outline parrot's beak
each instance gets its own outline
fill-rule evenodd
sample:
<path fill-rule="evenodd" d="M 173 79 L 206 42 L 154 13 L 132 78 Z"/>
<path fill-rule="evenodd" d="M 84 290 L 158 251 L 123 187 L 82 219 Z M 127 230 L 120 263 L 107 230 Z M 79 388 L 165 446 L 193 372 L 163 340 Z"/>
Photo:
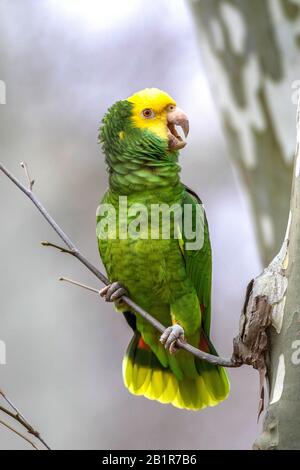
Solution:
<path fill-rule="evenodd" d="M 186 114 L 179 108 L 175 106 L 174 110 L 168 112 L 167 117 L 168 136 L 169 146 L 169 150 L 179 150 L 186 146 L 186 142 L 178 133 L 175 126 L 180 126 L 182 129 L 185 137 L 187 137 L 189 130 L 189 121 Z"/>

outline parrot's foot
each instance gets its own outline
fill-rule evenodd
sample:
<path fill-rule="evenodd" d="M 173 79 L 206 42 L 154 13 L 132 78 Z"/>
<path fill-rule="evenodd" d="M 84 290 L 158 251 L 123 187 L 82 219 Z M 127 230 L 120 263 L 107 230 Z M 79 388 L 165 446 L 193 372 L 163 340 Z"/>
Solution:
<path fill-rule="evenodd" d="M 104 298 L 106 302 L 118 302 L 123 295 L 127 295 L 128 293 L 121 283 L 117 282 L 114 282 L 106 286 L 99 291 L 100 296 Z"/>
<path fill-rule="evenodd" d="M 179 349 L 176 343 L 178 339 L 182 341 L 185 341 L 184 334 L 184 330 L 179 324 L 175 324 L 172 326 L 168 327 L 160 337 L 160 341 L 171 354 L 172 354 L 176 353 Z"/>

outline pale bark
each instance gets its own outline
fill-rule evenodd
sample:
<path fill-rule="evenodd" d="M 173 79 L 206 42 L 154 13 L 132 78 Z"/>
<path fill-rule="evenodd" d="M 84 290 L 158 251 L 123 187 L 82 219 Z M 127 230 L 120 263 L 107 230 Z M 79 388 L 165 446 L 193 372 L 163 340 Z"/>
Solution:
<path fill-rule="evenodd" d="M 261 256 L 264 265 L 268 264 L 280 247 L 288 217 L 293 155 L 295 138 L 293 102 L 297 101 L 296 97 L 300 74 L 300 2 L 296 0 L 191 0 L 190 2 L 198 33 L 201 52 L 208 72 L 213 95 L 219 108 L 230 155 L 238 169 L 249 194 L 254 217 L 254 224 Z"/>
<path fill-rule="evenodd" d="M 268 266 L 249 286 L 240 324 L 240 334 L 235 340 L 235 354 L 238 359 L 252 365 L 260 371 L 261 386 L 266 372 L 269 386 L 268 404 L 262 431 L 254 445 L 254 449 L 300 449 L 300 206 L 300 130 L 299 103 L 297 121 L 298 142 L 293 174 L 293 160 L 296 135 L 293 106 L 297 102 L 300 73 L 300 0 L 193 0 L 191 4 L 198 31 L 201 51 L 209 73 L 212 90 L 219 108 L 230 154 L 241 175 L 250 197 L 258 242 L 263 263 Z M 290 188 L 292 184 L 292 195 L 290 200 Z M 284 236 L 287 221 L 288 227 Z"/>
<path fill-rule="evenodd" d="M 267 366 L 269 385 L 269 403 L 263 426 L 263 431 L 255 443 L 254 448 L 259 449 L 283 449 L 300 450 L 300 287 L 300 212 L 299 207 L 300 195 L 300 100 L 299 102 L 297 121 L 298 138 L 294 173 L 289 222 L 285 239 L 277 259 L 277 272 L 282 276 L 278 284 L 279 288 L 274 289 L 280 293 L 277 304 L 277 308 L 273 308 L 273 326 L 269 331 L 270 351 Z"/>

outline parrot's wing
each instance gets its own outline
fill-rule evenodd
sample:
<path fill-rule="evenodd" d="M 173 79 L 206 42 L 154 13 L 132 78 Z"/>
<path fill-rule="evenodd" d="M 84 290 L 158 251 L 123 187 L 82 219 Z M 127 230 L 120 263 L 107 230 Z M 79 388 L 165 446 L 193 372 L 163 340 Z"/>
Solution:
<path fill-rule="evenodd" d="M 107 190 L 103 197 L 97 210 L 96 221 L 96 231 L 99 253 L 102 261 L 107 273 L 107 274 L 110 279 L 109 267 L 110 263 L 108 258 L 107 251 L 108 243 L 106 238 L 100 236 L 99 230 L 99 225 L 101 218 L 99 211 L 100 206 L 105 204 L 109 204 L 110 200 L 109 199 L 109 190 Z M 128 324 L 133 330 L 135 333 L 136 329 L 136 319 L 135 314 L 129 311 L 122 311 L 123 314 Z"/>
<path fill-rule="evenodd" d="M 187 187 L 185 187 L 186 191 L 183 200 L 183 204 L 190 205 L 192 209 L 192 232 L 197 232 L 194 239 L 187 239 L 186 234 L 184 229 L 185 225 L 184 219 L 183 224 L 182 234 L 184 245 L 183 253 L 185 260 L 187 273 L 195 288 L 198 296 L 201 309 L 203 328 L 207 336 L 209 336 L 211 311 L 211 290 L 212 268 L 212 260 L 211 249 L 208 225 L 206 217 L 202 203 L 199 196 Z M 196 238 L 199 242 L 199 248 L 195 249 L 188 249 L 188 243 L 194 242 Z M 190 212 L 183 211 L 183 218 L 190 214 Z"/>

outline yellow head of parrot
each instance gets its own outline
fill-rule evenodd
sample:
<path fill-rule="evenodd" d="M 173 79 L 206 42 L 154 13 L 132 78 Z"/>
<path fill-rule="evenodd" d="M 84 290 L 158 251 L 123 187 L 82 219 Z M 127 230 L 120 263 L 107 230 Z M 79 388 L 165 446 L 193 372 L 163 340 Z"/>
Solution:
<path fill-rule="evenodd" d="M 155 134 L 160 138 L 167 139 L 169 150 L 178 150 L 183 148 L 186 144 L 185 140 L 177 133 L 176 126 L 181 126 L 186 138 L 189 131 L 189 122 L 186 115 L 177 105 L 174 99 L 164 91 L 156 88 L 147 88 L 132 95 L 126 100 L 133 104 L 132 120 L 135 127 L 147 129 Z"/>

